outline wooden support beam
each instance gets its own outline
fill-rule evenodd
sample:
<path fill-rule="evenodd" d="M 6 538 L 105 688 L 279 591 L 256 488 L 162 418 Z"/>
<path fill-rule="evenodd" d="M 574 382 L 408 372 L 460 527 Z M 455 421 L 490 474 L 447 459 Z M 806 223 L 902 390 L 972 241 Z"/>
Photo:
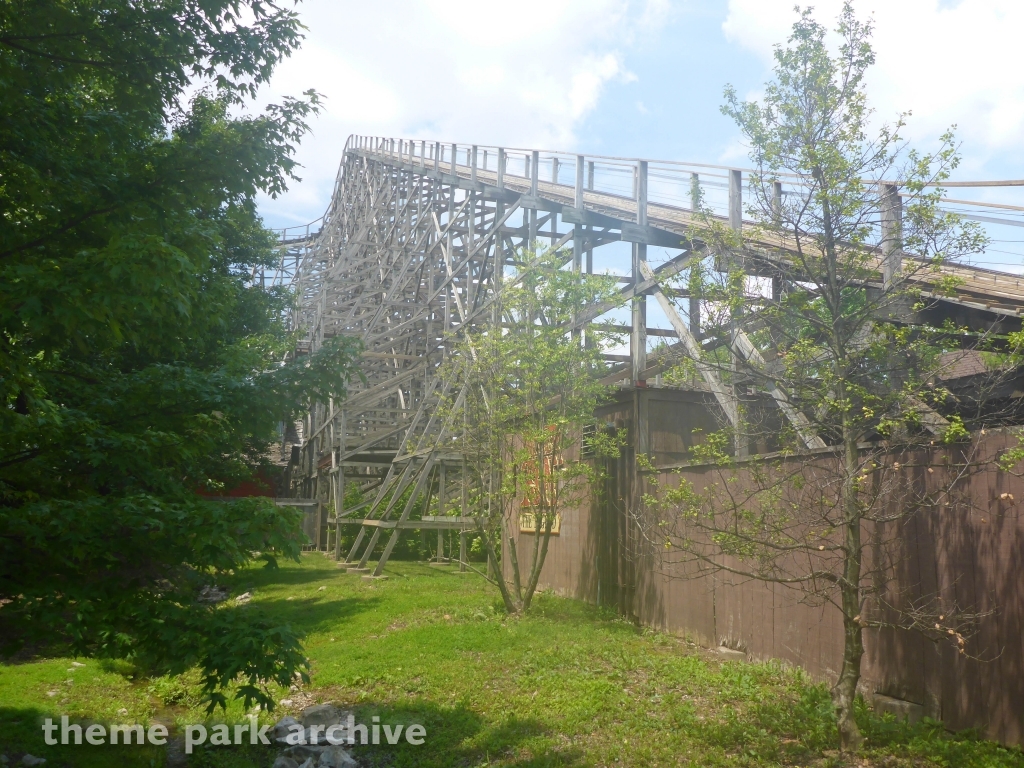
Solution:
<path fill-rule="evenodd" d="M 335 481 L 336 485 L 335 496 L 335 517 L 338 521 L 343 517 L 344 511 L 345 477 L 344 467 L 339 463 Z M 339 453 L 343 452 L 346 444 L 346 417 L 345 410 L 341 409 L 339 416 L 339 422 L 340 448 Z M 340 524 L 335 524 L 335 535 L 334 560 L 340 560 L 341 533 Z M 332 457 L 334 451 L 332 446 Z"/>
<path fill-rule="evenodd" d="M 742 227 L 742 172 L 739 170 L 729 170 L 728 222 L 730 229 L 736 232 L 740 232 Z"/>
<path fill-rule="evenodd" d="M 646 295 L 637 292 L 632 299 L 632 329 L 630 343 L 632 362 L 632 381 L 637 382 L 642 380 L 643 371 L 647 369 L 646 358 L 647 337 L 646 332 Z M 648 165 L 646 161 L 638 161 L 636 167 L 636 185 L 637 225 L 641 227 L 647 227 L 647 195 Z M 646 261 L 646 245 L 634 242 L 632 276 L 635 284 L 639 282 L 640 271 L 639 264 Z"/>
<path fill-rule="evenodd" d="M 430 476 L 433 463 L 432 459 L 428 459 L 425 466 L 421 469 L 418 479 L 397 523 L 404 523 L 408 520 L 410 513 Z M 381 576 L 384 568 L 396 544 L 400 534 L 396 526 L 383 551 L 374 570 L 372 575 L 376 577 Z M 369 547 L 360 567 L 365 567 L 365 559 L 369 557 L 371 551 Z M 375 534 L 379 532 L 379 527 Z"/>
<path fill-rule="evenodd" d="M 702 336 L 700 312 L 701 314 L 700 300 L 698 296 L 691 296 L 689 300 L 688 311 L 689 330 L 695 339 L 700 340 Z M 701 205 L 701 189 L 698 173 L 690 173 L 690 194 L 691 210 L 694 212 L 698 211 Z"/>
<path fill-rule="evenodd" d="M 380 516 L 379 520 L 387 520 L 392 510 L 412 480 L 415 463 L 411 461 L 404 466 L 401 475 L 395 483 L 384 482 L 379 489 L 371 509 L 376 509 L 389 490 L 393 490 L 390 500 Z M 358 563 L 358 568 L 364 568 L 379 539 L 379 529 L 375 529 Z M 360 530 L 345 562 L 352 562 L 366 531 L 365 527 Z M 396 465 L 392 464 L 388 474 L 394 473 Z"/>
<path fill-rule="evenodd" d="M 578 210 L 583 210 L 584 204 L 584 167 L 585 157 L 582 155 L 577 155 L 576 158 L 574 197 L 574 207 Z"/>
<path fill-rule="evenodd" d="M 705 382 L 715 397 L 733 428 L 738 428 L 739 420 L 738 407 L 735 399 L 727 387 L 723 384 L 714 368 L 703 361 L 699 342 L 691 334 L 672 304 L 657 285 L 655 275 L 645 260 L 637 265 L 646 280 L 654 282 L 656 286 L 650 290 L 662 308 Z"/>
<path fill-rule="evenodd" d="M 539 151 L 534 150 L 531 154 L 529 167 L 530 175 L 530 196 L 535 199 L 538 197 L 539 181 Z M 532 247 L 537 238 L 537 213 L 536 208 L 531 208 L 528 213 L 529 221 L 529 238 L 528 247 Z"/>
<path fill-rule="evenodd" d="M 368 353 L 360 361 L 367 380 L 353 383 L 343 417 L 335 404 L 315 403 L 302 420 L 300 462 L 293 470 L 295 495 L 321 495 L 332 508 L 331 528 L 338 548 L 338 522 L 359 513 L 343 505 L 345 484 L 379 478 L 367 517 L 376 522 L 358 526 L 356 560 L 374 532 L 395 524 L 384 499 L 416 484 L 428 457 L 455 444 L 439 442 L 447 427 L 431 426 L 431 385 L 438 377 L 438 363 L 450 353 L 452 334 L 476 324 L 500 322 L 493 299 L 511 255 L 538 233 L 556 249 L 572 237 L 571 269 L 593 273 L 593 248 L 620 240 L 637 244 L 632 256 L 638 262 L 618 300 L 604 307 L 581 308 L 570 328 L 575 335 L 602 312 L 629 301 L 639 311 L 651 290 L 666 298 L 656 280 L 646 279 L 639 267 L 652 246 L 680 247 L 700 202 L 700 178 L 690 177 L 690 206 L 648 202 L 643 160 L 634 163 L 634 197 L 596 189 L 596 160 L 575 156 L 575 180 L 560 181 L 566 156 L 542 153 L 552 161 L 551 172 L 539 183 L 540 151 L 517 150 L 514 157 L 525 162 L 510 177 L 507 152 L 497 148 L 497 166 L 473 144 L 459 157 L 459 145 L 358 135 L 348 143 L 331 210 L 318 233 L 281 239 L 281 264 L 297 276 L 293 284 L 299 301 L 292 317 L 303 335 L 296 352 L 315 353 L 328 337 L 346 333 L 363 339 Z M 1020 327 L 1024 285 L 981 271 L 970 272 L 960 299 L 935 298 L 933 312 L 983 312 L 1015 330 Z M 695 358 L 712 362 L 706 354 L 716 346 L 727 346 L 757 381 L 773 381 L 771 365 L 761 368 L 744 334 L 712 339 L 702 346 L 699 296 L 692 296 L 687 319 Z M 635 354 L 611 376 L 641 381 L 654 375 L 660 361 L 644 360 L 648 335 L 671 335 L 688 348 L 677 330 L 651 329 L 631 316 L 627 326 Z M 780 243 L 758 241 L 738 255 L 750 258 L 749 273 L 776 278 L 792 265 L 779 256 Z M 722 168 L 731 182 L 728 215 L 714 218 L 737 229 L 742 226 L 742 174 Z M 702 253 L 699 246 L 652 271 L 659 280 L 684 268 Z M 922 403 L 922 423 L 938 435 L 946 422 Z M 602 169 L 602 183 L 623 166 L 620 159 L 608 158 Z M 530 208 L 521 226 L 509 226 L 509 212 Z M 635 422 L 643 425 L 641 396 L 634 395 Z M 923 314 L 900 314 L 896 322 L 920 323 Z M 773 208 L 780 209 L 781 186 L 771 188 Z M 566 235 L 553 228 L 559 218 L 573 227 Z M 685 188 L 690 170 L 671 170 Z M 775 400 L 784 413 L 792 402 L 776 392 Z M 729 393 L 734 413 L 741 412 L 738 393 Z M 869 288 L 883 291 L 880 258 L 878 279 Z M 779 299 L 783 286 L 774 280 L 773 297 Z M 749 336 L 752 324 L 738 324 Z M 931 284 L 921 283 L 926 296 Z"/>
<path fill-rule="evenodd" d="M 647 369 L 647 294 L 638 293 L 633 296 L 632 314 L 633 326 L 630 336 L 630 354 L 633 368 L 631 378 L 635 386 L 633 407 L 635 412 L 636 452 L 638 456 L 648 456 L 650 452 L 650 438 L 649 397 L 645 390 L 647 383 L 644 379 L 644 373 Z M 633 178 L 637 207 L 637 226 L 643 228 L 647 227 L 647 161 L 639 160 L 636 165 Z M 647 245 L 642 243 L 633 243 L 633 281 L 638 284 L 641 272 L 640 264 L 647 263 Z"/>
<path fill-rule="evenodd" d="M 729 170 L 728 199 L 728 220 L 730 229 L 738 235 L 742 232 L 742 172 L 738 170 Z M 738 376 L 740 365 L 735 353 L 736 337 L 742 313 L 742 307 L 731 310 L 731 355 L 733 378 L 732 388 L 734 400 L 738 403 Z M 749 440 L 743 430 L 738 427 L 735 433 L 735 450 L 737 457 L 743 458 L 749 453 Z"/>
<path fill-rule="evenodd" d="M 910 405 L 917 413 L 921 424 L 926 430 L 935 435 L 940 436 L 945 434 L 950 425 L 950 422 L 925 403 L 917 398 L 909 398 Z"/>
<path fill-rule="evenodd" d="M 446 468 L 444 462 L 440 466 L 439 497 L 439 503 L 438 516 L 444 517 L 445 512 L 446 490 L 446 475 L 445 477 Z M 437 544 L 436 561 L 440 564 L 443 560 L 443 536 L 442 531 L 439 527 L 437 535 Z"/>
<path fill-rule="evenodd" d="M 432 516 L 424 516 L 420 519 L 398 520 L 358 519 L 345 519 L 340 522 L 344 525 L 358 525 L 389 530 L 435 530 L 442 532 L 446 530 L 463 531 L 472 531 L 476 529 L 476 518 L 462 516 L 458 517 L 448 516 L 444 517 Z"/>
<path fill-rule="evenodd" d="M 881 195 L 881 236 L 883 289 L 888 290 L 891 286 L 895 277 L 901 269 L 902 251 L 902 204 L 897 185 L 883 184 L 880 189 Z"/>
<path fill-rule="evenodd" d="M 804 414 L 795 408 L 791 403 L 786 393 L 779 387 L 777 383 L 773 383 L 769 393 L 786 416 L 800 437 L 805 446 L 810 449 L 824 448 L 827 444 L 815 432 L 813 426 Z M 733 336 L 734 349 L 751 365 L 762 371 L 766 368 L 764 359 L 745 333 L 741 330 L 736 330 Z"/>

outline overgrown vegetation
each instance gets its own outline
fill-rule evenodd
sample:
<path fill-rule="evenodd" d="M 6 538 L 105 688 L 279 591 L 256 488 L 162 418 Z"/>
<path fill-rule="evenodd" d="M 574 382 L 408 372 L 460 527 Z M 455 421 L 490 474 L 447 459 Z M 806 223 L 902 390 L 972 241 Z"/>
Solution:
<path fill-rule="evenodd" d="M 602 369 L 601 344 L 607 335 L 595 329 L 585 345 L 580 333 L 570 330 L 577 313 L 614 299 L 616 286 L 612 277 L 583 274 L 564 267 L 568 260 L 562 252 L 520 252 L 515 270 L 506 276 L 493 302 L 491 323 L 459 338 L 446 375 L 452 390 L 444 406 L 447 418 L 462 427 L 458 442 L 477 493 L 475 506 L 480 537 L 492 564 L 506 558 L 507 563 L 491 570 L 508 613 L 528 612 L 537 587 L 553 529 L 563 511 L 575 508 L 593 487 L 596 477 L 595 463 L 581 459 L 581 450 L 603 455 L 616 450 L 614 438 L 597 429 L 595 411 L 610 389 L 598 379 Z M 519 553 L 516 544 L 520 528 L 533 528 L 532 547 L 528 553 Z"/>
<path fill-rule="evenodd" d="M 197 589 L 214 574 L 240 567 L 256 556 L 270 564 L 298 554 L 299 515 L 257 499 L 230 504 L 201 499 L 252 475 L 284 421 L 308 400 L 343 396 L 357 348 L 340 338 L 316 355 L 284 364 L 291 342 L 282 320 L 291 298 L 282 290 L 264 290 L 256 276 L 275 263 L 274 236 L 263 228 L 254 204 L 257 193 L 279 194 L 294 171 L 293 150 L 318 102 L 314 92 L 250 116 L 245 102 L 299 43 L 302 30 L 293 12 L 261 0 L 193 3 L 182 0 L 18 0 L 0 5 L 0 448 L 0 639 L 5 650 L 61 639 L 77 655 L 124 659 L 173 673 L 198 665 L 210 704 L 224 703 L 218 689 L 241 678 L 247 683 L 236 691 L 247 700 L 265 701 L 264 683 L 290 680 L 304 661 L 295 633 L 284 625 L 195 603 Z M 186 88 L 204 87 L 188 102 Z"/>
<path fill-rule="evenodd" d="M 542 593 L 527 616 L 509 617 L 488 584 L 448 569 L 391 561 L 389 581 L 373 583 L 338 572 L 331 560 L 309 553 L 296 566 L 286 562 L 276 571 L 245 569 L 229 580 L 235 592 L 253 590 L 252 610 L 264 613 L 272 623 L 293 625 L 305 634 L 313 679 L 295 691 L 281 689 L 276 696 L 302 702 L 329 701 L 354 707 L 361 722 L 377 714 L 384 723 L 423 723 L 427 729 L 426 744 L 356 748 L 355 756 L 368 765 L 427 766 L 617 765 L 768 768 L 778 766 L 921 768 L 946 765 L 961 768 L 1022 768 L 1024 754 L 966 734 L 950 735 L 935 724 L 908 726 L 874 716 L 859 703 L 854 711 L 865 737 L 865 750 L 847 762 L 836 751 L 838 740 L 827 687 L 810 681 L 800 671 L 775 664 L 726 662 L 681 637 L 641 629 L 609 612 Z M 200 675 L 148 680 L 130 668 L 93 662 L 69 674 L 70 658 L 56 658 L 0 667 L 0 752 L 12 755 L 26 750 L 59 765 L 147 767 L 161 752 L 104 747 L 44 747 L 37 719 L 58 713 L 116 723 L 159 717 L 166 722 L 198 722 L 204 717 Z M 213 748 L 195 753 L 190 764 L 215 768 L 269 766 L 277 750 Z M 241 719 L 244 713 L 238 703 L 229 705 L 226 720 Z"/>
<path fill-rule="evenodd" d="M 639 512 L 653 551 L 728 579 L 752 579 L 790 589 L 801 603 L 833 605 L 844 624 L 844 656 L 833 694 L 843 746 L 855 749 L 862 739 L 854 709 L 866 631 L 884 628 L 919 631 L 964 653 L 979 613 L 940 594 L 913 594 L 899 588 L 895 574 L 905 556 L 906 527 L 911 516 L 952 504 L 951 488 L 975 469 L 970 431 L 1000 418 L 985 409 L 986 384 L 976 383 L 969 399 L 954 399 L 945 381 L 949 370 L 968 351 L 986 350 L 987 334 L 929 325 L 926 313 L 936 300 L 927 293 L 956 294 L 956 279 L 940 277 L 939 267 L 957 263 L 982 250 L 986 242 L 977 226 L 941 209 L 942 185 L 959 161 L 952 133 L 945 134 L 932 154 L 917 154 L 900 135 L 904 120 L 872 130 L 864 77 L 874 60 L 870 24 L 858 20 L 847 2 L 839 17 L 832 54 L 828 31 L 804 9 L 786 46 L 776 47 L 774 75 L 761 102 L 742 102 L 730 87 L 723 112 L 734 119 L 748 142 L 754 166 L 745 213 L 756 226 L 727 229 L 706 213 L 690 235 L 705 248 L 686 280 L 691 297 L 700 303 L 702 337 L 723 340 L 714 350 L 689 356 L 680 377 L 693 379 L 698 369 L 716 380 L 724 430 L 706 437 L 693 459 L 711 465 L 707 474 L 664 487 L 651 483 L 646 512 Z M 907 466 L 919 468 L 920 478 L 908 476 Z M 743 462 L 756 452 L 770 456 Z"/>

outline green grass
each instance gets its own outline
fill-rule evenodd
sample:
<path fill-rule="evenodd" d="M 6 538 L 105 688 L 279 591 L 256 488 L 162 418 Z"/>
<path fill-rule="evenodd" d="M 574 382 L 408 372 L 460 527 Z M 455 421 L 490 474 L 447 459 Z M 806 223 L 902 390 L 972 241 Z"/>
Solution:
<path fill-rule="evenodd" d="M 476 576 L 417 563 L 392 563 L 389 580 L 372 582 L 340 573 L 330 560 L 313 553 L 276 571 L 248 570 L 233 576 L 234 591 L 254 590 L 250 607 L 226 609 L 264 611 L 304 631 L 313 674 L 310 685 L 277 694 L 302 704 L 327 700 L 355 708 L 360 722 L 378 714 L 384 723 L 422 723 L 427 729 L 426 744 L 357 748 L 363 764 L 386 766 L 550 766 L 621 765 L 764 766 L 947 766 L 1024 768 L 1023 753 L 965 735 L 952 736 L 933 723 L 911 728 L 861 713 L 869 747 L 849 761 L 838 754 L 827 691 L 796 670 L 779 665 L 726 662 L 682 638 L 639 629 L 607 611 L 544 594 L 528 619 L 509 619 L 499 610 L 494 591 Z M 48 758 L 48 766 L 161 766 L 161 748 L 44 747 L 39 723 L 46 716 L 110 722 L 196 722 L 206 719 L 194 677 L 147 679 L 129 667 L 56 657 L 0 667 L 0 751 L 13 756 L 25 751 Z M 275 750 L 215 748 L 194 753 L 190 765 L 214 768 L 271 765 Z M 244 714 L 236 702 L 218 719 L 239 720 Z"/>

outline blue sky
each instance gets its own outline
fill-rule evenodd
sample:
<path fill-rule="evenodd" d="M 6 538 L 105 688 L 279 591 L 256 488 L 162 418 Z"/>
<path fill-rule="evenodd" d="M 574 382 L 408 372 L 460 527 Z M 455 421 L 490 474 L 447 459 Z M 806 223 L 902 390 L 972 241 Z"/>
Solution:
<path fill-rule="evenodd" d="M 269 227 L 292 226 L 318 218 L 326 208 L 346 138 L 350 133 L 554 149 L 596 154 L 746 165 L 746 153 L 735 127 L 719 112 L 724 84 L 732 83 L 740 94 L 754 99 L 770 75 L 772 44 L 784 41 L 794 17 L 793 0 L 433 0 L 305 0 L 297 8 L 309 29 L 304 47 L 282 65 L 263 97 L 266 102 L 313 87 L 327 96 L 325 107 L 298 152 L 303 180 L 279 200 L 261 200 L 261 211 Z M 961 179 L 1024 178 L 1024 71 L 1015 60 L 1024 28 L 1024 1 L 1006 0 L 856 0 L 859 15 L 874 18 L 877 62 L 869 81 L 869 95 L 879 120 L 891 120 L 901 111 L 912 110 L 907 135 L 924 150 L 951 124 L 957 123 L 964 161 L 956 176 Z M 1016 266 L 1024 262 L 1024 244 L 1009 242 L 988 256 Z M 1024 205 L 1024 189 L 958 195 Z M 832 27 L 841 0 L 815 2 L 818 18 Z M 999 227 L 999 239 L 1024 241 L 1024 229 Z"/>

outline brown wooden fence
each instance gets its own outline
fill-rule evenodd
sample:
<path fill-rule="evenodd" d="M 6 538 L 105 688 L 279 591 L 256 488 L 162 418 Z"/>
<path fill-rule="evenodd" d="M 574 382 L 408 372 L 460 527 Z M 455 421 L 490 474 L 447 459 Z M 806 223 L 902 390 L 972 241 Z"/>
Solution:
<path fill-rule="evenodd" d="M 1024 514 L 1024 481 L 991 465 L 962 479 L 954 503 L 928 509 L 908 519 L 899 537 L 900 555 L 893 589 L 908 596 L 936 594 L 976 613 L 993 612 L 981 619 L 971 645 L 972 658 L 960 655 L 950 643 L 936 643 L 908 630 L 868 630 L 862 691 L 869 696 L 877 693 L 916 703 L 951 729 L 973 728 L 1003 743 L 1024 744 Z M 640 481 L 630 467 L 633 459 L 628 449 L 618 463 L 611 464 L 606 487 L 582 508 L 563 514 L 560 535 L 552 539 L 542 578 L 542 585 L 564 595 L 615 606 L 641 623 L 679 634 L 688 633 L 710 647 L 724 644 L 745 650 L 752 659 L 780 659 L 798 665 L 819 679 L 834 680 L 842 663 L 842 619 L 835 607 L 802 605 L 799 594 L 787 587 L 697 572 L 693 566 L 672 565 L 644 553 L 635 524 L 624 509 Z M 680 423 L 702 409 L 680 408 L 674 397 L 649 402 L 652 452 L 672 455 L 686 450 L 685 439 L 695 425 Z M 992 458 L 1016 439 L 1004 433 L 990 433 L 978 442 L 979 458 Z M 607 420 L 629 428 L 630 407 L 627 403 L 608 409 Z M 708 468 L 684 468 L 682 475 L 697 483 Z M 929 476 L 919 467 L 914 482 L 929 483 Z M 519 533 L 521 550 L 532 534 Z M 659 477 L 662 482 L 673 482 L 668 473 Z"/>

